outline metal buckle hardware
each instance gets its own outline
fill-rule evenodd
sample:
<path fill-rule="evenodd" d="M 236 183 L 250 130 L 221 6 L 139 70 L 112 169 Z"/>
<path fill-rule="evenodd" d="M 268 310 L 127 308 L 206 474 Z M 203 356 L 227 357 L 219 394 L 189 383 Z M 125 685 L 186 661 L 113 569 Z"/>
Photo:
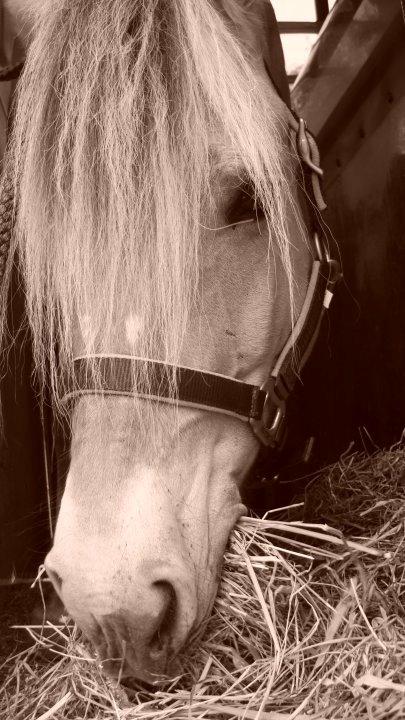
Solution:
<path fill-rule="evenodd" d="M 342 278 L 342 272 L 340 264 L 337 260 L 329 258 L 328 262 L 329 270 L 329 274 L 327 287 L 329 291 L 333 292 L 332 291 L 336 285 Z"/>
<path fill-rule="evenodd" d="M 266 393 L 262 414 L 260 420 L 250 419 L 250 423 L 255 434 L 264 446 L 275 448 L 280 445 L 282 441 L 283 431 L 283 426 L 286 414 L 286 404 L 285 399 L 279 397 L 276 390 L 277 377 L 270 376 L 261 387 L 260 389 Z"/>
<path fill-rule="evenodd" d="M 339 283 L 342 277 L 341 267 L 338 261 L 333 259 L 328 259 L 328 267 L 329 273 L 325 293 L 323 305 L 327 311 L 330 307 L 331 303 L 333 299 L 336 285 Z"/>
<path fill-rule="evenodd" d="M 314 242 L 317 258 L 318 261 L 325 266 L 325 274 L 327 271 L 327 281 L 324 300 L 324 305 L 325 309 L 329 309 L 334 293 L 335 287 L 342 278 L 341 266 L 338 260 L 331 258 L 327 246 L 316 231 L 314 233 Z"/>
<path fill-rule="evenodd" d="M 327 250 L 324 243 L 321 240 L 319 234 L 315 230 L 314 235 L 314 241 L 315 249 L 317 254 L 317 258 L 316 259 L 321 262 L 328 261 L 328 255 Z"/>
<path fill-rule="evenodd" d="M 328 267 L 328 289 L 332 290 L 337 283 L 341 280 L 342 276 L 341 266 L 338 260 L 331 258 L 329 251 L 325 243 L 321 239 L 318 232 L 314 231 L 314 243 L 317 256 L 317 260 L 323 263 L 326 263 Z"/>

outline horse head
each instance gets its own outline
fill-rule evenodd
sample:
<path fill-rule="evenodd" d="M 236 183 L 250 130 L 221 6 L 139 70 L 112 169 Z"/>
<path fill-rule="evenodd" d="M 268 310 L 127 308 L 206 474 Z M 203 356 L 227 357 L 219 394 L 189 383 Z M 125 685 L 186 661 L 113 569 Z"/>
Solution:
<path fill-rule="evenodd" d="M 19 84 L 11 151 L 19 195 L 14 246 L 20 258 L 38 375 L 52 388 L 56 408 L 67 413 L 63 400 L 76 358 L 124 357 L 160 361 L 170 368 L 181 366 L 261 386 L 284 345 L 303 304 L 311 271 L 311 256 L 298 196 L 297 159 L 288 125 L 288 113 L 269 78 L 263 62 L 265 5 L 263 1 L 226 0 L 142 0 L 21 0 L 14 6 L 27 11 L 30 38 L 25 67 Z M 151 681 L 169 670 L 172 657 L 204 626 L 216 594 L 224 551 L 232 528 L 244 510 L 239 493 L 260 446 L 249 425 L 233 415 L 177 404 L 175 382 L 169 371 L 173 402 L 161 402 L 140 395 L 104 393 L 101 386 L 78 396 L 71 408 L 71 460 L 51 551 L 46 558 L 46 569 L 66 608 L 95 645 L 109 670 Z M 133 386 L 148 381 L 146 364 L 132 376 Z"/>

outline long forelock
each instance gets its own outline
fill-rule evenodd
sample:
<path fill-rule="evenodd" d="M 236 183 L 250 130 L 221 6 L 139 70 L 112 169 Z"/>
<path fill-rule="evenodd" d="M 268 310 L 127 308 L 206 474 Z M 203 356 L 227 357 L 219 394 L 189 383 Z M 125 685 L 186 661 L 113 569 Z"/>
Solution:
<path fill-rule="evenodd" d="M 198 301 L 199 265 L 203 240 L 202 222 L 216 208 L 210 185 L 212 166 L 212 138 L 220 135 L 229 154 L 248 174 L 266 215 L 272 244 L 280 253 L 292 288 L 287 221 L 292 203 L 280 123 L 272 107 L 271 94 L 264 93 L 250 59 L 223 14 L 207 0 L 106 0 L 102 4 L 97 0 L 51 0 L 39 19 L 19 86 L 10 158 L 15 170 L 18 207 L 15 240 L 25 286 L 37 371 L 51 383 L 57 404 L 64 390 L 61 378 L 68 379 L 72 369 L 74 324 L 79 316 L 90 316 L 94 331 L 85 351 L 110 350 L 122 298 L 143 317 L 147 332 L 143 333 L 140 354 L 172 363 L 178 362 L 191 306 Z M 221 0 L 222 8 L 236 27 L 241 12 L 252 12 L 252 2 Z"/>

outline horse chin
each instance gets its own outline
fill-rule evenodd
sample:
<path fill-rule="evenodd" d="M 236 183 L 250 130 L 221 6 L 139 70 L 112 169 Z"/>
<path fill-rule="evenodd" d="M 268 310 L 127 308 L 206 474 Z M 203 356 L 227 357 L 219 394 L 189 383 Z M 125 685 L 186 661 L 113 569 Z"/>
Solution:
<path fill-rule="evenodd" d="M 112 659 L 101 660 L 101 666 L 104 673 L 130 689 L 136 689 L 139 684 L 160 687 L 172 683 L 175 679 L 189 670 L 189 661 L 195 649 L 203 639 L 204 635 L 215 598 L 214 596 L 206 619 L 199 625 L 188 639 L 186 644 L 177 654 L 169 656 L 164 666 L 152 662 L 148 665 L 140 664 L 139 659 L 132 648 L 127 648 L 123 659 L 111 660 Z"/>
<path fill-rule="evenodd" d="M 116 681 L 120 682 L 129 687 L 139 683 L 154 686 L 158 686 L 171 681 L 178 675 L 181 670 L 181 665 L 176 658 L 168 659 L 163 665 L 159 662 L 155 663 L 149 660 L 147 663 L 140 663 L 139 659 L 132 648 L 128 648 L 122 658 L 101 660 L 101 666 L 104 673 Z"/>

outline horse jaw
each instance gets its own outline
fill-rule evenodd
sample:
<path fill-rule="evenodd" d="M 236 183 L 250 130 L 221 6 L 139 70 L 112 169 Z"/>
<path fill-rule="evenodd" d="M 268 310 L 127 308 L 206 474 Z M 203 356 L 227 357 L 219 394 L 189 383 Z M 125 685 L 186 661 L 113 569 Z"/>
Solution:
<path fill-rule="evenodd" d="M 47 569 L 59 590 L 66 608 L 97 647 L 110 672 L 119 672 L 151 682 L 171 670 L 171 661 L 191 635 L 195 636 L 208 617 L 217 591 L 225 548 L 232 528 L 244 509 L 240 502 L 239 487 L 255 455 L 257 443 L 247 428 L 239 421 L 200 411 L 182 410 L 177 415 L 172 408 L 162 408 L 167 434 L 162 433 L 160 450 L 139 440 L 133 402 L 130 398 L 91 398 L 82 398 L 76 407 L 72 446 L 72 462 L 61 506 L 53 548 L 46 561 Z"/>

